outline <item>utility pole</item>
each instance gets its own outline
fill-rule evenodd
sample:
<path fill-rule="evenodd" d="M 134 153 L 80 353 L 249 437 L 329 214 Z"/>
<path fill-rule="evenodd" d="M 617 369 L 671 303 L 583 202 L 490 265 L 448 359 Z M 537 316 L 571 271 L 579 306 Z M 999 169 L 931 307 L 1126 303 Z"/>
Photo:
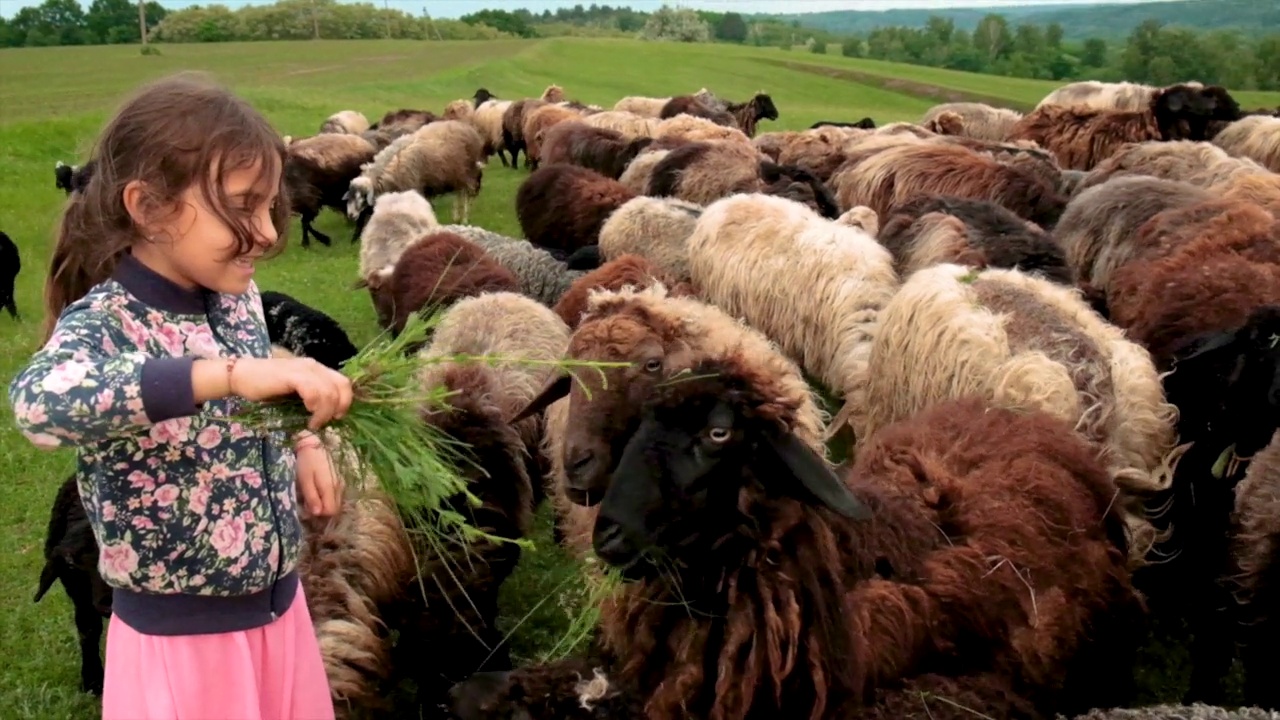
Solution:
<path fill-rule="evenodd" d="M 388 0 L 384 0 L 384 13 L 386 21 L 386 39 L 391 39 L 391 17 L 389 11 L 388 4 Z"/>
<path fill-rule="evenodd" d="M 319 28 L 316 0 L 310 0 L 311 16 L 313 27 L 313 37 L 316 41 L 320 39 L 320 26 Z"/>
<path fill-rule="evenodd" d="M 140 32 L 141 43 L 144 48 L 148 45 L 147 30 L 145 8 L 145 0 L 138 0 L 138 8 Z"/>

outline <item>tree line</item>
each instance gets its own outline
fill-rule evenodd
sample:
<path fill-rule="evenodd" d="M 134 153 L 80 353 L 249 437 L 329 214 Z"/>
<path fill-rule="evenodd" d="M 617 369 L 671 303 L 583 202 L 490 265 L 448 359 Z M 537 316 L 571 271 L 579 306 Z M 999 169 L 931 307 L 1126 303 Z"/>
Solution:
<path fill-rule="evenodd" d="M 324 38 L 333 39 L 371 39 L 474 40 L 572 35 L 638 37 L 654 41 L 717 42 L 795 49 L 1008 76 L 1063 81 L 1086 78 L 1108 81 L 1124 80 L 1161 85 L 1191 79 L 1242 89 L 1280 90 L 1280 33 L 1254 36 L 1225 28 L 1202 33 L 1149 20 L 1134 28 L 1123 42 L 1094 38 L 1066 41 L 1061 24 L 1012 23 L 1001 14 L 987 14 L 971 32 L 957 27 L 952 20 L 933 15 L 923 27 L 882 27 L 861 35 L 841 36 L 769 17 L 667 7 L 647 13 L 620 6 L 592 4 L 539 12 L 485 9 L 454 20 L 433 19 L 366 3 L 340 3 L 333 0 L 280 0 L 274 4 L 243 6 L 233 11 L 220 3 L 167 11 L 154 0 L 144 5 L 149 41 L 180 43 Z M 131 0 L 92 0 L 87 12 L 77 0 L 45 0 L 40 6 L 24 8 L 9 19 L 0 18 L 0 47 L 137 43 L 140 39 L 137 5 Z"/>

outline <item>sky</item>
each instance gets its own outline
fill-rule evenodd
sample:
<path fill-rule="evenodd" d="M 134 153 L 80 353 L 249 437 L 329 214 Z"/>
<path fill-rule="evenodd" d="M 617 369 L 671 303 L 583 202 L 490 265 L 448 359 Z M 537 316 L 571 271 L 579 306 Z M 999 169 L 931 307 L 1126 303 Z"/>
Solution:
<path fill-rule="evenodd" d="M 524 8 L 537 13 L 578 4 L 589 5 L 593 2 L 618 6 L 628 6 L 637 10 L 651 11 L 665 4 L 700 9 L 749 13 L 786 13 L 855 10 L 918 9 L 1042 5 L 1077 5 L 1098 4 L 1098 0 L 365 0 L 377 4 L 385 4 L 416 14 L 424 8 L 432 17 L 453 18 L 484 8 L 512 10 Z M 0 0 L 0 16 L 11 17 L 22 7 L 39 5 L 42 0 Z M 232 8 L 247 5 L 264 4 L 270 0 L 204 0 L 201 4 L 220 3 Z M 158 0 L 167 8 L 174 9 L 196 4 L 196 0 Z M 1105 4 L 1134 4 L 1153 0 L 1104 0 Z M 91 0 L 80 0 L 82 6 L 87 8 Z"/>

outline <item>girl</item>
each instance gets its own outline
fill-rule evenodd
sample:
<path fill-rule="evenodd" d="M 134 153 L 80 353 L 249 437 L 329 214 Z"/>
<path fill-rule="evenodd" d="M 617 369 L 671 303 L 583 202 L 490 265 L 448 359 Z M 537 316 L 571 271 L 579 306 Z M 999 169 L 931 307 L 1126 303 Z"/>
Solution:
<path fill-rule="evenodd" d="M 347 377 L 308 359 L 272 359 L 259 293 L 252 279 L 256 260 L 281 248 L 290 213 L 283 182 L 284 143 L 267 121 L 244 101 L 196 76 L 180 75 L 143 87 L 106 126 L 94 151 L 87 185 L 72 194 L 64 213 L 46 287 L 46 343 L 9 387 L 18 427 L 38 447 L 78 447 L 78 485 L 100 549 L 99 571 L 113 589 L 113 614 L 108 627 L 102 716 L 108 720 L 215 718 L 240 720 L 327 719 L 334 716 L 328 683 L 295 566 L 301 533 L 294 487 L 317 516 L 336 512 L 337 488 L 325 451 L 313 435 L 290 449 L 284 436 L 259 436 L 224 418 L 237 411 L 239 399 L 262 400 L 296 392 L 311 413 L 312 430 L 344 415 L 352 398 Z"/>

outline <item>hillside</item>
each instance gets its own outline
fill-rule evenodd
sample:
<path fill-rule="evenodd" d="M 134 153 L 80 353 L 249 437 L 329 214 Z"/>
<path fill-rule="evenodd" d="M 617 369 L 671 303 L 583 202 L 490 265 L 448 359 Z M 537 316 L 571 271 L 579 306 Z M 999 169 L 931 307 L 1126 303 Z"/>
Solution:
<path fill-rule="evenodd" d="M 1061 23 L 1068 39 L 1123 37 L 1136 26 L 1149 19 L 1155 19 L 1167 24 L 1192 27 L 1201 30 L 1231 28 L 1253 33 L 1262 33 L 1280 29 L 1280 0 L 1175 0 L 1127 5 L 1042 5 L 1038 6 L 870 11 L 838 11 L 768 16 L 787 21 L 797 21 L 803 26 L 843 35 L 865 33 L 879 27 L 894 26 L 923 27 L 931 15 L 950 19 L 961 29 L 972 30 L 987 13 L 1002 14 L 1013 23 L 1028 22 L 1038 24 Z"/>

